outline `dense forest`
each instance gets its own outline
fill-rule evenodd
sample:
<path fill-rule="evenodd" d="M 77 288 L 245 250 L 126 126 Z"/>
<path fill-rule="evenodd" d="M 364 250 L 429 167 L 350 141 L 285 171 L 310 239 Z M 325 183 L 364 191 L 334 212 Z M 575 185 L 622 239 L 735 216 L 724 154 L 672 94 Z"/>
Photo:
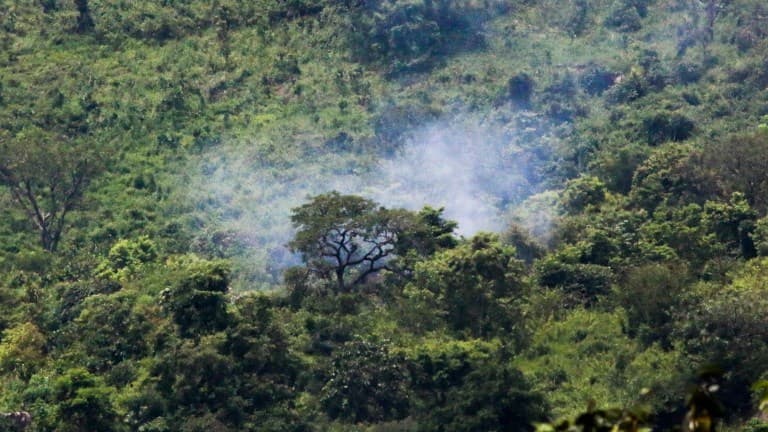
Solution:
<path fill-rule="evenodd" d="M 768 430 L 768 2 L 757 0 L 0 0 L 0 413 L 0 430 L 68 431 L 511 431 Z"/>

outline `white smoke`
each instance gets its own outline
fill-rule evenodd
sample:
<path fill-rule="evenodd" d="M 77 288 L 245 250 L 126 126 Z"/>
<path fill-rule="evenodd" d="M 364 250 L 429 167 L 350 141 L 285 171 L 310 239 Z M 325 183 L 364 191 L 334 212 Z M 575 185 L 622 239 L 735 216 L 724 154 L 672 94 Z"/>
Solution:
<path fill-rule="evenodd" d="M 240 273 L 246 286 L 266 287 L 278 282 L 282 268 L 299 262 L 285 247 L 294 234 L 290 221 L 291 209 L 306 202 L 310 196 L 331 191 L 368 197 L 387 207 L 418 210 L 425 206 L 444 207 L 444 217 L 459 222 L 458 234 L 470 236 L 480 231 L 497 231 L 505 228 L 505 212 L 510 203 L 519 202 L 534 192 L 528 179 L 530 155 L 520 145 L 520 137 L 501 128 L 487 126 L 482 122 L 465 115 L 462 120 L 442 121 L 410 132 L 405 143 L 393 157 L 377 160 L 352 154 L 320 153 L 295 163 L 275 166 L 244 154 L 258 145 L 221 146 L 204 157 L 198 174 L 190 183 L 190 197 L 205 221 L 200 234 L 201 251 L 220 250 L 209 243 L 227 239 L 232 241 L 220 247 L 222 254 L 241 262 L 235 272 Z"/>
<path fill-rule="evenodd" d="M 492 134 L 478 126 L 469 128 L 465 125 L 441 123 L 432 125 L 416 132 L 395 158 L 381 161 L 372 177 L 375 181 L 366 195 L 388 206 L 417 210 L 426 205 L 444 208 L 446 218 L 458 221 L 460 234 L 470 236 L 480 231 L 496 231 L 503 228 L 502 213 L 503 207 L 513 194 L 526 180 L 514 156 L 515 144 L 501 136 Z"/>

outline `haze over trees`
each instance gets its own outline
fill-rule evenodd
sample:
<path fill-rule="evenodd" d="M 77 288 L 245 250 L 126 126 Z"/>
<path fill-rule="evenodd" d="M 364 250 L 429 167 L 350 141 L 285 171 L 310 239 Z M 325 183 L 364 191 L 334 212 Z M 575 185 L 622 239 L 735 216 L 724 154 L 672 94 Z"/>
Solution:
<path fill-rule="evenodd" d="M 768 6 L 763 0 L 636 0 L 520 1 L 397 0 L 357 1 L 300 0 L 216 1 L 0 0 L 0 390 L 0 430 L 18 430 L 29 413 L 28 431 L 498 431 L 607 430 L 762 431 L 768 427 L 768 132 Z"/>

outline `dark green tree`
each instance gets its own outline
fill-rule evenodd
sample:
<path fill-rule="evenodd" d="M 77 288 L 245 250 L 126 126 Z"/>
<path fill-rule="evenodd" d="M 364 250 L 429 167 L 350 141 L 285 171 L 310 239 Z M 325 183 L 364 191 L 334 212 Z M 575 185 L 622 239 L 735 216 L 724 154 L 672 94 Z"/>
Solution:
<path fill-rule="evenodd" d="M 102 378 L 92 374 L 83 368 L 72 368 L 56 378 L 53 384 L 53 401 L 56 405 L 56 416 L 58 421 L 54 430 L 66 432 L 83 432 L 97 430 L 117 430 L 119 426 L 117 413 L 112 403 L 112 398 L 115 393 L 115 389 L 104 385 Z"/>
<path fill-rule="evenodd" d="M 574 4 L 569 12 L 569 16 L 564 24 L 565 31 L 570 35 L 572 39 L 582 36 L 592 22 L 589 17 L 590 13 L 590 6 L 588 0 L 576 0 L 570 3 Z"/>
<path fill-rule="evenodd" d="M 93 29 L 94 23 L 90 13 L 88 0 L 75 0 L 75 5 L 78 12 L 77 21 L 77 25 L 76 29 L 78 33 L 85 33 Z"/>
<path fill-rule="evenodd" d="M 546 415 L 546 403 L 541 395 L 535 392 L 520 371 L 510 366 L 504 349 L 476 340 L 460 342 L 452 342 L 422 347 L 409 360 L 413 378 L 414 401 L 418 405 L 413 409 L 420 431 L 530 431 L 534 422 L 543 420 Z"/>
<path fill-rule="evenodd" d="M 768 362 L 768 347 L 765 343 L 768 338 L 768 300 L 765 295 L 765 261 L 761 260 L 748 266 L 729 286 L 705 286 L 688 295 L 684 304 L 674 315 L 675 329 L 673 337 L 682 342 L 684 350 L 693 364 L 701 366 L 713 364 L 725 370 L 725 381 L 721 392 L 723 401 L 730 416 L 744 415 L 752 410 L 752 402 L 749 389 L 762 375 Z"/>
<path fill-rule="evenodd" d="M 502 330 L 509 332 L 515 330 L 516 325 L 514 299 L 521 294 L 525 285 L 523 276 L 525 272 L 524 263 L 516 257 L 516 251 L 513 247 L 502 244 L 496 235 L 482 233 L 454 248 L 437 253 L 431 258 L 416 265 L 413 281 L 406 288 L 406 293 L 414 303 L 407 305 L 408 308 L 425 306 L 420 304 L 425 299 L 430 298 L 434 304 L 428 306 L 437 308 L 423 318 L 431 319 L 437 310 L 452 329 L 461 332 L 466 332 L 474 336 L 488 336 Z"/>
<path fill-rule="evenodd" d="M 522 108 L 529 108 L 533 94 L 535 85 L 534 79 L 526 73 L 519 73 L 510 78 L 507 83 L 507 98 L 514 104 Z"/>
<path fill-rule="evenodd" d="M 193 415 L 198 415 L 206 411 L 216 412 L 225 408 L 236 394 L 237 388 L 237 378 L 234 372 L 235 363 L 219 351 L 220 338 L 218 334 L 204 337 L 198 344 L 187 339 L 174 349 L 168 349 L 153 370 L 157 382 L 156 386 L 169 406 L 169 417 L 178 419 Z"/>
<path fill-rule="evenodd" d="M 325 410 L 331 418 L 341 418 L 355 423 L 384 421 L 404 418 L 409 412 L 409 380 L 405 359 L 400 355 L 391 353 L 387 345 L 361 341 L 352 341 L 343 345 L 332 357 L 327 381 L 321 391 L 320 400 Z"/>
<path fill-rule="evenodd" d="M 153 329 L 152 322 L 157 322 L 160 312 L 152 308 L 142 308 L 137 306 L 137 293 L 121 291 L 113 294 L 105 295 L 94 295 L 83 301 L 81 315 L 73 322 L 71 337 L 75 345 L 81 348 L 88 356 L 87 367 L 100 372 L 109 370 L 122 361 L 140 358 L 148 354 L 150 349 Z"/>
<path fill-rule="evenodd" d="M 748 203 L 752 206 L 762 215 L 768 210 L 768 178 L 765 174 L 768 170 L 768 129 L 760 128 L 753 132 L 738 134 L 713 142 L 707 146 L 703 159 L 705 166 L 713 170 L 717 174 L 716 178 L 721 188 L 726 195 L 735 192 L 742 192 Z"/>
<path fill-rule="evenodd" d="M 387 1 L 361 2 L 363 5 L 355 16 L 355 30 L 352 34 L 352 47 L 359 57 L 368 61 L 389 64 L 392 72 L 399 72 L 404 70 L 427 69 L 441 56 L 458 50 L 481 46 L 483 42 L 483 36 L 474 20 L 468 18 L 471 14 L 479 18 L 486 18 L 490 15 L 487 10 L 482 14 L 466 2 L 421 0 L 413 1 Z"/>
<path fill-rule="evenodd" d="M 629 269 L 623 274 L 618 284 L 615 297 L 626 311 L 628 323 L 628 334 L 633 337 L 638 337 L 649 345 L 655 342 L 659 342 L 665 347 L 670 347 L 671 341 L 669 336 L 673 329 L 673 321 L 677 310 L 681 305 L 687 282 L 686 277 L 688 270 L 680 264 L 674 263 L 651 263 Z"/>
<path fill-rule="evenodd" d="M 240 405 L 239 411 L 231 410 L 232 414 L 226 417 L 235 425 L 242 425 L 237 420 L 238 415 L 243 418 L 242 423 L 250 422 L 261 425 L 264 430 L 285 430 L 284 422 L 288 421 L 299 429 L 303 420 L 298 418 L 290 403 L 296 395 L 298 383 L 298 376 L 303 366 L 292 351 L 288 336 L 275 315 L 277 309 L 273 307 L 270 297 L 263 295 L 253 294 L 240 297 L 234 304 L 233 323 L 225 332 L 225 337 L 220 347 L 220 352 L 228 356 L 234 374 L 237 378 L 235 388 L 236 394 L 227 406 Z"/>
<path fill-rule="evenodd" d="M 161 301 L 164 309 L 178 326 L 179 333 L 184 337 L 198 337 L 202 334 L 223 330 L 230 324 L 230 317 L 227 310 L 227 299 L 226 295 L 229 289 L 229 266 L 222 261 L 214 261 L 194 260 L 181 268 L 177 270 L 176 280 L 171 287 L 164 290 L 161 294 Z"/>
<path fill-rule="evenodd" d="M 632 182 L 632 187 L 629 195 L 630 203 L 638 207 L 643 208 L 652 213 L 658 205 L 665 202 L 674 205 L 693 202 L 702 203 L 708 198 L 716 195 L 717 185 L 709 173 L 701 169 L 701 153 L 690 146 L 684 145 L 670 145 L 656 149 L 636 170 Z"/>
<path fill-rule="evenodd" d="M 690 119 L 681 114 L 677 113 L 657 112 L 650 116 L 643 119 L 643 129 L 648 145 L 655 146 L 667 141 L 679 142 L 684 141 L 690 137 L 693 132 L 695 125 Z"/>
<path fill-rule="evenodd" d="M 535 267 L 539 284 L 545 287 L 559 289 L 567 295 L 567 306 L 573 306 L 582 304 L 587 306 L 593 305 L 600 296 L 608 293 L 613 276 L 610 268 L 596 264 L 562 261 L 555 257 L 543 261 Z"/>
<path fill-rule="evenodd" d="M 747 258 L 753 258 L 757 253 L 752 236 L 756 224 L 757 212 L 751 208 L 744 195 L 740 193 L 734 193 L 728 203 L 709 201 L 704 205 L 703 222 L 714 236 L 730 254 Z"/>
<path fill-rule="evenodd" d="M 315 196 L 309 203 L 293 209 L 291 219 L 298 232 L 289 244 L 292 251 L 300 253 L 309 270 L 326 279 L 335 279 L 337 291 L 341 293 L 349 292 L 352 288 L 365 282 L 367 277 L 386 269 L 391 269 L 389 263 L 395 254 L 402 236 L 403 232 L 413 232 L 412 227 L 418 223 L 413 214 L 403 210 L 391 210 L 380 207 L 371 200 L 351 195 L 342 195 L 336 192 Z"/>
<path fill-rule="evenodd" d="M 449 249 L 455 247 L 458 242 L 454 235 L 454 231 L 458 225 L 455 221 L 447 220 L 443 217 L 443 208 L 436 209 L 428 206 L 426 206 L 416 214 L 416 223 L 407 227 L 409 230 L 401 233 L 398 249 L 399 253 L 407 251 L 413 250 L 421 256 L 428 256 L 442 249 Z"/>
<path fill-rule="evenodd" d="M 562 201 L 564 209 L 571 213 L 579 213 L 591 206 L 597 206 L 605 200 L 606 194 L 606 187 L 604 183 L 596 177 L 590 176 L 584 176 L 568 181 L 562 196 Z"/>
<path fill-rule="evenodd" d="M 616 2 L 608 17 L 606 18 L 604 23 L 608 27 L 624 33 L 630 33 L 638 31 L 642 28 L 642 17 L 633 1 L 621 0 Z"/>

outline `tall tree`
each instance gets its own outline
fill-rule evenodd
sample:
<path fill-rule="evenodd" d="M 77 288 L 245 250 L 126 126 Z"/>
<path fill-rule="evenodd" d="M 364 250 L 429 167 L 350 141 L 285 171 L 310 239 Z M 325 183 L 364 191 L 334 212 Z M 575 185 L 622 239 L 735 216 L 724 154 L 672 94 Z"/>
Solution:
<path fill-rule="evenodd" d="M 298 230 L 294 239 L 288 244 L 292 251 L 301 253 L 310 270 L 324 277 L 335 277 L 337 286 L 339 292 L 347 292 L 352 287 L 365 281 L 368 276 L 388 268 L 388 262 L 393 256 L 402 234 L 417 222 L 414 214 L 404 210 L 390 210 L 379 206 L 371 200 L 351 195 L 341 195 L 336 191 L 314 197 L 309 203 L 293 209 L 292 222 Z"/>
<path fill-rule="evenodd" d="M 718 185 L 725 195 L 741 192 L 749 204 L 762 214 L 768 211 L 768 174 L 768 131 L 761 129 L 730 136 L 724 139 L 711 143 L 704 154 L 704 165 L 715 172 Z"/>
<path fill-rule="evenodd" d="M 81 139 L 70 139 L 67 135 L 55 133 L 35 127 L 29 127 L 15 133 L 5 130 L 0 130 L 0 185 L 7 190 L 16 206 L 23 211 L 38 232 L 41 245 L 45 250 L 55 251 L 65 228 L 67 215 L 81 203 L 85 189 L 103 168 L 102 160 L 99 154 Z"/>
<path fill-rule="evenodd" d="M 75 0 L 75 5 L 77 9 L 78 13 L 77 21 L 77 25 L 76 29 L 78 33 L 85 33 L 93 29 L 94 23 L 89 10 L 88 0 Z"/>
<path fill-rule="evenodd" d="M 441 315 L 452 329 L 476 337 L 490 336 L 501 329 L 509 341 L 520 334 L 514 332 L 517 323 L 515 317 L 519 316 L 514 299 L 521 294 L 524 286 L 524 263 L 515 258 L 515 248 L 500 244 L 498 236 L 486 233 L 479 233 L 474 237 L 452 249 L 442 251 L 416 265 L 413 282 L 405 289 L 411 299 L 409 306 L 419 308 L 424 301 L 434 307 L 428 317 L 417 317 L 419 321 L 437 314 Z M 426 323 L 419 322 L 419 326 L 430 326 Z"/>

